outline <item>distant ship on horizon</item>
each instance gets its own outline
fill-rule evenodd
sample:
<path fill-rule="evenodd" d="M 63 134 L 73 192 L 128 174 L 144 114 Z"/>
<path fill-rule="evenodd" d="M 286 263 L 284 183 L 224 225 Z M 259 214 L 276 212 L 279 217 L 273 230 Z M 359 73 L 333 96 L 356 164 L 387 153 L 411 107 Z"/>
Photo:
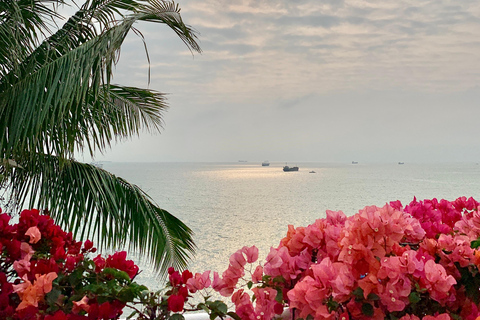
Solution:
<path fill-rule="evenodd" d="M 263 162 L 262 161 L 262 166 L 269 166 L 270 164 L 268 160 L 267 160 Z"/>
<path fill-rule="evenodd" d="M 358 162 L 356 161 L 352 161 L 352 164 L 358 164 Z"/>
<path fill-rule="evenodd" d="M 298 166 L 293 167 L 285 166 L 284 165 L 283 170 L 284 172 L 297 171 L 299 170 Z"/>

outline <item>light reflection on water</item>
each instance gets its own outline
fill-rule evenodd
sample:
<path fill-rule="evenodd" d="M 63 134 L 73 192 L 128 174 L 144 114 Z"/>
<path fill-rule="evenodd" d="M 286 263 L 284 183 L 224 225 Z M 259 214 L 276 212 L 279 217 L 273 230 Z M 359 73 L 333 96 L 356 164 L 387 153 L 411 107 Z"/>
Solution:
<path fill-rule="evenodd" d="M 195 232 L 194 240 L 197 246 L 197 252 L 189 267 L 194 273 L 210 269 L 222 272 L 228 265 L 228 256 L 242 247 L 256 245 L 260 250 L 260 258 L 265 257 L 271 246 L 277 246 L 281 238 L 285 236 L 288 225 L 303 226 L 313 223 L 316 219 L 325 217 L 325 210 L 342 210 L 348 215 L 354 214 L 367 205 L 381 206 L 390 201 L 400 200 L 407 205 L 415 195 L 419 199 L 438 197 L 452 200 L 463 195 L 480 198 L 480 167 L 474 164 L 424 165 L 404 164 L 369 165 L 298 163 L 300 172 L 282 172 L 283 163 L 273 163 L 268 167 L 262 167 L 260 163 L 105 163 L 105 169 L 141 187 L 162 207 L 182 220 Z M 153 290 L 161 286 L 148 264 L 141 264 L 142 273 L 138 279 Z M 317 173 L 308 173 L 313 170 Z"/>

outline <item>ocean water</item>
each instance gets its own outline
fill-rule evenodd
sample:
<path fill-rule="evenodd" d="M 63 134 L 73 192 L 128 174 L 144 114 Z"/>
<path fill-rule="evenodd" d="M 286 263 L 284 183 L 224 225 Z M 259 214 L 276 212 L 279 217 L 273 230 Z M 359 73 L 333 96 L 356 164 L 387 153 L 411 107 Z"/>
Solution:
<path fill-rule="evenodd" d="M 272 163 L 267 167 L 262 167 L 260 162 L 218 163 L 104 163 L 104 169 L 137 185 L 147 192 L 159 206 L 178 217 L 194 231 L 194 239 L 197 249 L 188 266 L 193 273 L 211 270 L 222 272 L 227 268 L 229 255 L 244 246 L 256 245 L 260 251 L 260 258 L 265 258 L 270 248 L 278 246 L 280 239 L 286 235 L 288 225 L 307 226 L 319 218 L 324 218 L 326 210 L 343 211 L 348 217 L 366 206 L 374 205 L 382 206 L 391 201 L 400 200 L 405 206 L 416 197 L 420 200 L 433 198 L 453 200 L 461 196 L 473 197 L 480 201 L 480 166 L 475 163 L 435 164 L 354 164 L 292 163 L 301 169 L 297 172 L 282 172 L 283 163 Z M 133 251 L 129 255 L 138 263 L 142 271 L 137 280 L 154 290 L 161 288 L 162 284 L 149 264 L 141 260 Z"/>

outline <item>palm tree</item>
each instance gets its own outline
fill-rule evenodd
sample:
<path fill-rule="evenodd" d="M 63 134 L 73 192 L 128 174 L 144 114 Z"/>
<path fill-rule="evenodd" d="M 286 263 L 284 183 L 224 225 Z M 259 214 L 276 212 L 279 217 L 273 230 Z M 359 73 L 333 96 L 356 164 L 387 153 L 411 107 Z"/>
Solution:
<path fill-rule="evenodd" d="M 60 17 L 58 9 L 66 0 L 0 0 L 0 174 L 3 179 L 1 186 L 10 204 L 15 203 L 15 211 L 25 205 L 38 208 L 48 208 L 49 214 L 61 225 L 83 239 L 96 235 L 95 241 L 102 247 L 122 247 L 126 245 L 151 259 L 159 271 L 164 274 L 168 266 L 183 267 L 194 248 L 191 230 L 174 216 L 158 207 L 149 196 L 136 186 L 93 165 L 79 162 L 74 159 L 74 152 L 103 152 L 112 142 L 136 135 L 142 130 L 158 131 L 162 124 L 162 112 L 166 107 L 164 95 L 152 90 L 112 84 L 113 68 L 119 57 L 119 49 L 130 30 L 144 39 L 139 30 L 134 27 L 134 23 L 144 21 L 165 24 L 175 32 L 191 51 L 200 52 L 195 33 L 181 20 L 179 7 L 175 3 L 158 0 L 87 0 L 63 26 L 51 31 Z"/>

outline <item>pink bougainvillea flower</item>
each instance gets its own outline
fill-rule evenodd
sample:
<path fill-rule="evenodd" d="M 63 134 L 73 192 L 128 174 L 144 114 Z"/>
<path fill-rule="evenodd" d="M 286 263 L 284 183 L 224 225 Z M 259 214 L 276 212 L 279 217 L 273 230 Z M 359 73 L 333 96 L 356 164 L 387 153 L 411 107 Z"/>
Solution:
<path fill-rule="evenodd" d="M 238 250 L 238 251 L 231 255 L 229 260 L 232 267 L 236 269 L 243 269 L 247 262 L 241 250 Z"/>
<path fill-rule="evenodd" d="M 403 296 L 401 291 L 397 290 L 396 285 L 392 284 L 392 282 L 388 282 L 385 288 L 381 294 L 380 293 L 380 298 L 382 302 L 387 308 L 389 312 L 402 311 L 406 305 L 405 301 L 408 301 L 407 297 L 411 290 L 407 290 L 408 292 L 406 296 Z"/>
<path fill-rule="evenodd" d="M 210 274 L 210 270 L 208 270 L 203 273 L 204 274 L 196 273 L 195 276 L 187 280 L 186 285 L 190 292 L 194 293 L 199 290 L 204 290 L 202 289 L 207 288 L 211 285 Z"/>
<path fill-rule="evenodd" d="M 77 301 L 73 301 L 73 303 L 72 312 L 76 314 L 80 313 L 82 310 L 88 313 L 90 309 L 90 307 L 88 303 L 89 300 L 87 296 L 84 296 L 81 300 Z"/>
<path fill-rule="evenodd" d="M 20 246 L 21 254 L 21 258 L 24 260 L 29 261 L 35 252 L 31 246 L 27 243 L 26 242 L 22 242 Z"/>
<path fill-rule="evenodd" d="M 248 247 L 246 247 L 246 246 L 242 248 L 243 253 L 246 255 L 247 261 L 249 263 L 253 263 L 258 260 L 259 251 L 257 247 L 256 246 Z"/>
<path fill-rule="evenodd" d="M 23 293 L 28 287 L 32 285 L 32 283 L 28 280 L 28 276 L 26 275 L 25 274 L 22 278 L 22 279 L 24 282 L 23 283 L 15 284 L 13 286 L 13 292 L 18 293 L 19 295 Z"/>
<path fill-rule="evenodd" d="M 57 278 L 59 276 L 54 272 L 50 272 L 50 273 L 42 275 L 35 275 L 36 279 L 35 284 L 36 287 L 40 289 L 43 294 L 45 294 L 51 291 L 52 289 L 52 284 L 53 280 Z"/>
<path fill-rule="evenodd" d="M 53 272 L 46 274 L 42 275 L 36 274 L 36 281 L 32 284 L 28 279 L 26 274 L 23 278 L 25 282 L 18 285 L 14 285 L 14 291 L 20 296 L 21 302 L 18 306 L 16 310 L 21 310 L 30 306 L 37 307 L 39 302 L 43 300 L 44 295 L 52 290 L 52 281 L 57 278 L 57 274 Z"/>
<path fill-rule="evenodd" d="M 30 244 L 34 244 L 38 242 L 41 238 L 41 234 L 39 229 L 35 226 L 31 227 L 25 232 L 25 235 L 30 237 L 30 241 L 29 242 Z"/>
<path fill-rule="evenodd" d="M 219 276 L 218 272 L 215 271 L 214 274 L 212 284 L 212 288 L 223 296 L 228 297 L 234 292 L 234 288 L 228 286 L 224 280 Z"/>
<path fill-rule="evenodd" d="M 30 261 L 29 261 L 22 259 L 24 260 L 20 260 L 14 261 L 13 266 L 18 275 L 18 276 L 23 277 L 26 273 L 30 271 L 30 267 L 31 265 Z"/>
<path fill-rule="evenodd" d="M 255 270 L 253 274 L 252 275 L 252 282 L 254 283 L 258 283 L 262 281 L 263 275 L 263 267 L 259 265 L 258 265 Z"/>
<path fill-rule="evenodd" d="M 426 279 L 422 279 L 432 298 L 433 299 L 440 302 L 447 297 L 452 286 L 458 282 L 451 275 L 447 275 L 445 268 L 441 265 L 436 263 L 432 260 L 428 260 L 425 264 L 425 271 Z"/>

